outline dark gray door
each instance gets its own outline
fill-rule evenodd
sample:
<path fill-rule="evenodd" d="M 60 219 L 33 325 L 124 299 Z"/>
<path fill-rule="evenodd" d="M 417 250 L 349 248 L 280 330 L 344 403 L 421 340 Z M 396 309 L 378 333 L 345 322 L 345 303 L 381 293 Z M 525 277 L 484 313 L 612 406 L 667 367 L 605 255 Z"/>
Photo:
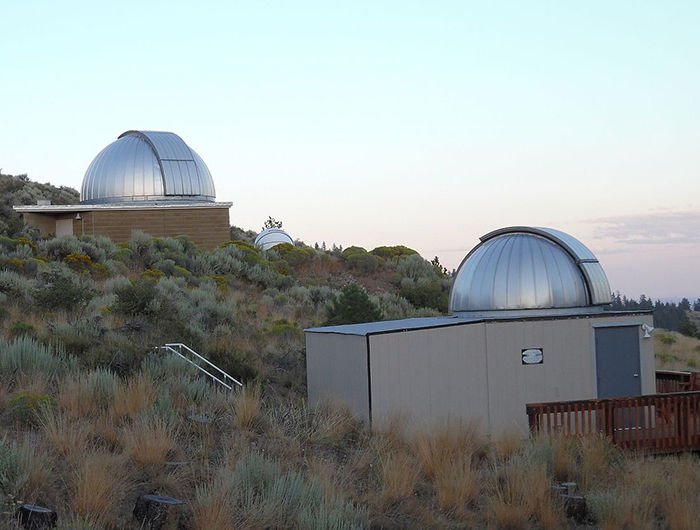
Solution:
<path fill-rule="evenodd" d="M 603 327 L 595 329 L 597 380 L 598 397 L 603 398 L 641 395 L 640 362 L 639 335 L 638 326 L 624 326 L 620 327 Z"/>

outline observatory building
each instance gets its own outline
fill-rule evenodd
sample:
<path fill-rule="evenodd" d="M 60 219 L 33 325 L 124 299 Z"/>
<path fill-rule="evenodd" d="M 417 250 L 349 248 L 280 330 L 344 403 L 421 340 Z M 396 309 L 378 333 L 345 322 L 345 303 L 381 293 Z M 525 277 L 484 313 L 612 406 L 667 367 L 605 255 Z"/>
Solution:
<path fill-rule="evenodd" d="M 143 230 L 156 237 L 186 235 L 200 248 L 213 248 L 229 239 L 229 209 L 232 203 L 217 203 L 213 179 L 204 161 L 176 134 L 169 132 L 131 130 L 123 133 L 96 156 L 87 169 L 81 186 L 80 205 L 60 205 L 40 204 L 29 206 L 14 206 L 15 210 L 23 214 L 26 221 L 40 230 L 42 234 L 108 236 L 116 242 L 128 241 L 133 230 Z"/>
<path fill-rule="evenodd" d="M 288 243 L 294 245 L 294 241 L 288 233 L 280 228 L 273 227 L 264 230 L 255 238 L 254 245 L 258 250 L 268 250 L 279 244 Z"/>
<path fill-rule="evenodd" d="M 569 400 L 654 394 L 655 388 L 653 341 L 648 331 L 652 324 L 651 312 L 613 312 L 603 310 L 611 301 L 611 291 L 605 273 L 595 256 L 578 240 L 562 232 L 548 228 L 509 227 L 486 234 L 462 262 L 455 275 L 449 301 L 451 316 L 399 320 L 306 329 L 308 402 L 331 399 L 348 405 L 358 416 L 376 425 L 398 416 L 415 428 L 428 428 L 447 422 L 475 422 L 492 435 L 527 431 L 526 404 Z"/>

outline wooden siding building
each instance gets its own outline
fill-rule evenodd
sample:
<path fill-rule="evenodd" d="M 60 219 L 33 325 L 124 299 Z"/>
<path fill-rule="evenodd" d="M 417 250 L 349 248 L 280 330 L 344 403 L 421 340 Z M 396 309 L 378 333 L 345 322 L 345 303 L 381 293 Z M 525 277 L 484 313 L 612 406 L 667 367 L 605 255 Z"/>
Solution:
<path fill-rule="evenodd" d="M 141 230 L 155 237 L 172 237 L 180 235 L 187 235 L 197 247 L 204 249 L 212 249 L 229 240 L 229 210 L 232 203 L 192 202 L 181 203 L 141 204 L 135 203 L 15 206 L 15 210 L 21 213 L 28 224 L 40 230 L 42 235 L 77 235 L 106 236 L 118 243 L 127 241 L 134 230 Z"/>

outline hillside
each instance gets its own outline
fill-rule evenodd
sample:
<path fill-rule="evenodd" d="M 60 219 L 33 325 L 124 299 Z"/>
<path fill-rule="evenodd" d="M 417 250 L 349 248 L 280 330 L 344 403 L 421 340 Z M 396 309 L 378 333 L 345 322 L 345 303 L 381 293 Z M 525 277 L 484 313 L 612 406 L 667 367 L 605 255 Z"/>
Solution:
<path fill-rule="evenodd" d="M 604 440 L 555 442 L 512 439 L 487 441 L 477 427 L 408 434 L 399 422 L 370 431 L 341 408 L 328 404 L 314 410 L 306 407 L 303 329 L 337 317 L 353 318 L 342 311 L 343 286 L 356 282 L 368 288 L 364 307 L 390 318 L 437 314 L 444 307 L 449 281 L 444 272 L 405 247 L 381 247 L 370 252 L 359 248 L 319 250 L 298 243 L 259 253 L 246 241 L 236 241 L 211 252 L 198 251 L 184 238 L 158 240 L 137 232 L 128 244 L 118 246 L 103 238 L 0 238 L 0 490 L 3 528 L 13 528 L 11 516 L 19 502 L 34 502 L 57 510 L 64 528 L 140 528 L 131 515 L 136 498 L 143 493 L 170 495 L 186 501 L 181 511 L 181 528 L 578 528 L 551 494 L 552 486 L 564 480 L 578 481 L 591 506 L 590 526 L 691 528 L 700 515 L 692 497 L 700 484 L 700 465 L 695 457 L 647 459 L 620 454 Z M 178 340 L 190 345 L 246 383 L 245 390 L 230 392 L 214 386 L 178 358 L 155 352 L 152 347 Z"/>
<path fill-rule="evenodd" d="M 700 364 L 700 339 L 694 337 L 690 337 L 677 332 L 663 330 L 659 329 L 654 332 L 654 348 L 656 360 L 656 368 L 664 370 L 698 371 Z"/>
<path fill-rule="evenodd" d="M 23 227 L 21 216 L 13 211 L 12 206 L 36 204 L 37 200 L 50 200 L 52 204 L 76 204 L 79 200 L 79 193 L 74 189 L 63 186 L 57 188 L 48 183 L 43 184 L 30 181 L 26 175 L 14 176 L 0 173 L 0 235 L 15 237 L 22 235 Z"/>

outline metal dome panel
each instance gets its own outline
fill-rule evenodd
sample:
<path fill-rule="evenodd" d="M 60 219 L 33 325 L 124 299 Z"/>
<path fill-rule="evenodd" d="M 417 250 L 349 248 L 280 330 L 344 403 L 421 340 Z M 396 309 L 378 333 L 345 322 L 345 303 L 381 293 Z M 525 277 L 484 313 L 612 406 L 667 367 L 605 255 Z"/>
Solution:
<path fill-rule="evenodd" d="M 268 228 L 260 233 L 256 238 L 254 242 L 255 247 L 262 250 L 267 250 L 277 245 L 285 243 L 294 244 L 293 239 L 285 231 L 280 228 Z"/>
<path fill-rule="evenodd" d="M 109 145 L 97 155 L 86 171 L 81 190 L 81 202 L 87 204 L 141 201 L 202 201 L 213 202 L 215 198 L 215 190 L 213 180 L 205 163 L 179 136 L 169 132 L 147 131 L 128 131 L 119 136 L 118 140 Z"/>
<path fill-rule="evenodd" d="M 452 312 L 535 310 L 569 308 L 582 308 L 609 303 L 611 294 L 607 279 L 595 256 L 582 243 L 565 233 L 553 229 L 524 227 L 509 227 L 492 232 L 480 238 L 482 242 L 469 253 L 457 271 L 450 294 L 449 307 Z"/>
<path fill-rule="evenodd" d="M 482 236 L 480 240 L 485 241 L 501 234 L 517 232 L 534 234 L 543 236 L 564 248 L 573 258 L 584 276 L 590 300 L 590 305 L 604 305 L 612 302 L 612 294 L 607 277 L 597 258 L 581 241 L 566 233 L 552 228 L 517 226 L 499 229 Z"/>

